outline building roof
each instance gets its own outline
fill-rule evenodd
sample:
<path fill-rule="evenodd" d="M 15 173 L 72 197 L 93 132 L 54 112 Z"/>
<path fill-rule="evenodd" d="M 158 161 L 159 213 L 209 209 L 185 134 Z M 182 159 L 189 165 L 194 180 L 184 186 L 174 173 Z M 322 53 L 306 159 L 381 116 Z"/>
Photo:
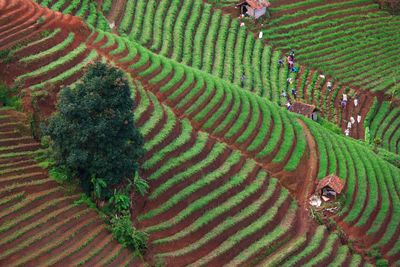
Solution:
<path fill-rule="evenodd" d="M 313 112 L 318 111 L 318 109 L 313 105 L 306 104 L 301 102 L 294 102 L 292 106 L 291 107 L 290 111 L 306 116 L 311 116 Z"/>
<path fill-rule="evenodd" d="M 328 186 L 333 189 L 336 193 L 341 193 L 344 187 L 344 181 L 335 175 L 332 174 L 319 181 L 318 185 L 316 190 L 318 191 L 327 186 Z"/>
<path fill-rule="evenodd" d="M 245 1 L 239 1 L 241 2 L 237 5 L 243 5 L 241 4 L 247 3 L 251 8 L 256 9 L 260 9 L 264 7 L 269 7 L 271 5 L 269 1 L 265 0 L 247 0 Z"/>

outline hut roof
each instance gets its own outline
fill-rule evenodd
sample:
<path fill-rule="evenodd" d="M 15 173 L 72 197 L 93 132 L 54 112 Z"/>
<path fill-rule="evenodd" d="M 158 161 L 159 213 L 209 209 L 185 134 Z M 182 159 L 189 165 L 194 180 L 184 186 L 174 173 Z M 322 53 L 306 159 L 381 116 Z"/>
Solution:
<path fill-rule="evenodd" d="M 332 174 L 319 181 L 318 185 L 317 186 L 317 191 L 318 191 L 327 186 L 328 186 L 333 189 L 336 193 L 341 193 L 344 187 L 344 181 L 335 175 Z"/>
<path fill-rule="evenodd" d="M 269 7 L 271 5 L 269 1 L 265 0 L 247 0 L 245 1 L 239 1 L 241 2 L 237 5 L 241 5 L 245 3 L 246 3 L 251 7 L 254 9 L 260 9 L 264 7 Z"/>
<path fill-rule="evenodd" d="M 290 111 L 306 116 L 311 116 L 314 111 L 318 111 L 318 109 L 313 105 L 306 104 L 301 102 L 294 102 L 292 106 L 291 107 Z"/>

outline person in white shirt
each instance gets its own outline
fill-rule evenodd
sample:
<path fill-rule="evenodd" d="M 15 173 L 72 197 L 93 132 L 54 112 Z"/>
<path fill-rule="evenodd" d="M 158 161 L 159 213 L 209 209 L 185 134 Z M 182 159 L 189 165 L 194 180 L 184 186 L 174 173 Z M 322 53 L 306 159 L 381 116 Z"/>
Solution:
<path fill-rule="evenodd" d="M 355 120 L 353 116 L 351 116 L 350 119 L 351 124 L 354 124 L 355 122 Z"/>
<path fill-rule="evenodd" d="M 352 125 L 353 124 L 349 121 L 347 124 L 347 128 L 350 129 L 351 129 Z"/>
<path fill-rule="evenodd" d="M 332 83 L 330 80 L 327 84 L 328 91 L 330 92 L 332 89 Z"/>
<path fill-rule="evenodd" d="M 357 115 L 357 122 L 360 123 L 361 121 L 361 115 Z"/>

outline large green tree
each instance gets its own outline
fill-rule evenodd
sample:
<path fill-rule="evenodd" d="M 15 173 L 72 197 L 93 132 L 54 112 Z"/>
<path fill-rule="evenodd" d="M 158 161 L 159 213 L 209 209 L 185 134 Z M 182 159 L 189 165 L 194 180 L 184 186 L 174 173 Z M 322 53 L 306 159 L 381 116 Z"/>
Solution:
<path fill-rule="evenodd" d="M 86 192 L 91 192 L 97 184 L 101 181 L 102 186 L 96 187 L 96 191 L 101 190 L 101 193 L 97 192 L 97 197 L 104 198 L 109 198 L 117 185 L 126 184 L 129 180 L 133 181 L 138 168 L 138 161 L 144 154 L 142 136 L 134 124 L 134 101 L 132 100 L 129 86 L 121 71 L 102 63 L 96 63 L 89 66 L 83 80 L 74 87 L 66 87 L 60 93 L 58 110 L 49 122 L 46 132 L 50 137 L 52 146 L 57 163 L 65 168 L 70 175 L 79 178 L 83 187 Z"/>

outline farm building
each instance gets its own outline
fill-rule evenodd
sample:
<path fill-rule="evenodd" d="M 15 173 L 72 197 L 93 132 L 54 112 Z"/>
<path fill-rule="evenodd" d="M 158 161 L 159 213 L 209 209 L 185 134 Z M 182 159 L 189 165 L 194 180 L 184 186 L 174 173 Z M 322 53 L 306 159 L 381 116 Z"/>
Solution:
<path fill-rule="evenodd" d="M 313 105 L 306 104 L 301 102 L 294 102 L 294 103 L 291 107 L 290 111 L 300 114 L 315 121 L 317 121 L 319 110 Z"/>
<path fill-rule="evenodd" d="M 316 190 L 317 193 L 320 194 L 325 201 L 330 199 L 336 197 L 336 195 L 341 193 L 344 187 L 344 183 L 342 179 L 341 179 L 335 175 L 332 174 L 328 176 L 319 181 Z"/>
<path fill-rule="evenodd" d="M 270 5 L 269 1 L 263 0 L 247 0 L 245 1 L 241 1 L 238 5 L 237 3 L 236 7 L 240 8 L 240 13 L 244 15 L 248 14 L 247 15 L 256 19 L 260 17 L 265 15 L 267 11 L 267 9 Z"/>

